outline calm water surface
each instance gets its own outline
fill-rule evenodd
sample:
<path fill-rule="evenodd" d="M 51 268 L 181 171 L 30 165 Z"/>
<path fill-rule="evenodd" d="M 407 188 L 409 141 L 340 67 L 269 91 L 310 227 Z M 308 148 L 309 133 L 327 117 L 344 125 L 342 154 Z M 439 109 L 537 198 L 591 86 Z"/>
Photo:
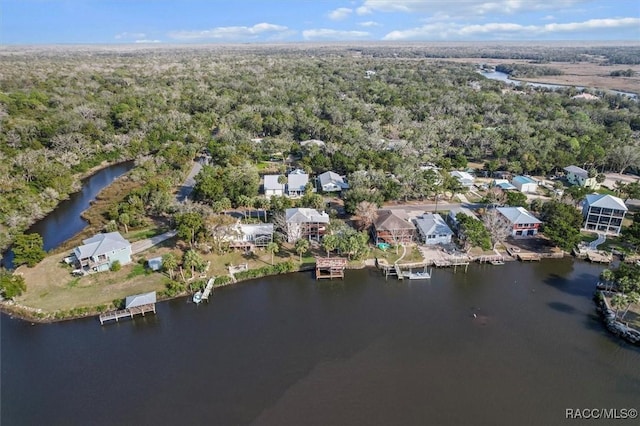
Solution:
<path fill-rule="evenodd" d="M 345 281 L 315 282 L 310 274 L 295 274 L 244 283 L 216 291 L 211 303 L 196 306 L 184 299 L 158 304 L 158 315 L 101 327 L 96 319 L 37 326 L 2 315 L 1 356 L 2 366 L 1 421 L 2 425 L 108 425 L 112 424 L 309 425 L 528 425 L 578 424 L 564 420 L 565 408 L 640 408 L 640 350 L 610 337 L 597 318 L 591 296 L 600 267 L 567 259 L 530 264 L 512 263 L 500 267 L 471 266 L 467 274 L 437 269 L 431 281 L 386 281 L 374 270 L 348 271 Z"/>
<path fill-rule="evenodd" d="M 134 165 L 134 161 L 129 161 L 112 165 L 102 169 L 85 179 L 81 181 L 82 189 L 78 192 L 71 194 L 68 199 L 61 202 L 52 212 L 29 228 L 25 233 L 39 233 L 43 239 L 43 247 L 46 252 L 55 248 L 80 232 L 87 226 L 87 222 L 80 216 L 83 211 L 87 210 L 100 191 L 109 185 L 118 177 L 130 170 Z M 8 268 L 13 268 L 13 253 L 9 250 L 5 254 L 1 263 Z"/>

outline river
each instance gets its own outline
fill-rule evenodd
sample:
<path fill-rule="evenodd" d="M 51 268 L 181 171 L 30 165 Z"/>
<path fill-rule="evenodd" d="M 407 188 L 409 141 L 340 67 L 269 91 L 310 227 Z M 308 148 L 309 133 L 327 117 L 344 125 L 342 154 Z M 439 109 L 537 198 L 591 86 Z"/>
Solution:
<path fill-rule="evenodd" d="M 2 425 L 212 424 L 217 425 L 459 425 L 463 424 L 520 425 L 579 424 L 565 420 L 566 408 L 640 408 L 640 351 L 608 334 L 596 314 L 591 298 L 601 266 L 564 258 L 527 264 L 514 262 L 501 266 L 472 265 L 467 272 L 437 269 L 431 281 L 387 281 L 373 269 L 347 271 L 345 281 L 315 281 L 308 272 L 251 281 L 216 290 L 210 303 L 196 306 L 184 298 L 158 304 L 158 314 L 101 327 L 96 318 L 38 326 L 2 315 L 1 323 Z"/>
<path fill-rule="evenodd" d="M 80 232 L 87 226 L 87 222 L 81 217 L 82 212 L 89 208 L 91 202 L 95 199 L 99 192 L 120 176 L 133 168 L 135 162 L 127 161 L 106 167 L 81 181 L 82 190 L 70 195 L 68 199 L 60 202 L 56 208 L 44 218 L 33 224 L 25 233 L 39 233 L 43 239 L 43 247 L 46 252 L 57 247 Z M 13 268 L 13 253 L 9 249 L 2 258 L 2 265 L 8 268 Z"/>
<path fill-rule="evenodd" d="M 524 85 L 554 90 L 573 87 L 578 90 L 583 90 L 586 88 L 582 86 L 560 85 L 553 84 L 515 80 L 510 78 L 509 74 L 498 71 L 479 71 L 480 74 L 487 78 L 504 82 L 510 84 L 518 86 Z M 635 93 L 613 90 L 609 90 L 610 92 L 626 96 L 633 99 L 637 99 L 638 95 Z"/>

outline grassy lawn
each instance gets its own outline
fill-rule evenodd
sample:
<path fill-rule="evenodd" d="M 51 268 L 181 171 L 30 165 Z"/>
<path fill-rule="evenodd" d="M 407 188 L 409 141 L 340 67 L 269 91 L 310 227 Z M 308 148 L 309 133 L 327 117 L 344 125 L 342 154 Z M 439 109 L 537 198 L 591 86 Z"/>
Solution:
<path fill-rule="evenodd" d="M 394 264 L 402 255 L 403 251 L 402 247 L 399 247 L 396 254 L 396 248 L 392 247 L 386 250 L 382 250 L 376 247 L 371 250 L 370 258 L 384 259 L 390 264 Z M 416 246 L 415 245 L 407 247 L 407 252 L 404 258 L 402 258 L 401 263 L 415 263 L 423 261 L 423 256 Z"/>
<path fill-rule="evenodd" d="M 631 327 L 640 330 L 640 304 L 632 304 L 629 310 L 626 314 L 623 319 L 619 319 L 620 322 L 626 323 Z M 612 308 L 611 301 L 611 297 L 606 297 L 608 305 Z M 621 308 L 619 314 L 622 315 L 626 306 Z"/>
<path fill-rule="evenodd" d="M 136 264 L 125 265 L 119 272 L 108 272 L 79 277 L 71 276 L 71 268 L 61 262 L 61 255 L 48 257 L 33 268 L 20 267 L 16 272 L 23 275 L 27 284 L 27 291 L 15 300 L 20 304 L 47 312 L 103 305 L 110 305 L 114 300 L 124 298 L 129 295 L 152 291 L 160 291 L 164 289 L 166 278 L 162 273 L 145 273 L 142 265 Z"/>

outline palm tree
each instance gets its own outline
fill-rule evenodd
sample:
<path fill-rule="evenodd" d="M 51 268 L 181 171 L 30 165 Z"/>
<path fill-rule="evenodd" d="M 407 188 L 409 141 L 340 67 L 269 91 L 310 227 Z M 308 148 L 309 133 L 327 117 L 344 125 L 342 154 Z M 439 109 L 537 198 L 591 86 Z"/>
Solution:
<path fill-rule="evenodd" d="M 601 280 L 604 281 L 605 286 L 605 290 L 609 291 L 609 286 L 613 287 L 614 280 L 615 276 L 613 271 L 610 269 L 606 269 L 601 272 L 600 277 Z"/>
<path fill-rule="evenodd" d="M 280 248 L 277 242 L 271 242 L 266 246 L 266 250 L 271 253 L 271 265 L 275 264 L 274 263 L 274 254 L 278 252 L 279 252 Z"/>
<path fill-rule="evenodd" d="M 175 269 L 177 269 L 178 265 L 178 263 L 176 257 L 171 253 L 167 253 L 169 254 L 165 254 L 162 258 L 162 266 L 165 271 L 169 272 L 170 277 L 173 281 Z"/>
<path fill-rule="evenodd" d="M 200 268 L 203 263 L 202 257 L 194 250 L 189 250 L 184 254 L 183 263 L 185 267 L 191 269 L 191 276 L 193 277 L 195 273 L 195 269 Z"/>
<path fill-rule="evenodd" d="M 620 318 L 620 319 L 624 319 L 630 308 L 632 304 L 636 304 L 636 303 L 640 302 L 640 294 L 636 292 L 631 292 L 627 294 L 626 294 L 624 298 L 627 305 L 625 309 Z"/>
<path fill-rule="evenodd" d="M 326 235 L 323 237 L 322 244 L 323 248 L 325 249 L 327 253 L 327 257 L 329 257 L 330 252 L 334 250 L 338 247 L 338 243 L 339 243 L 337 236 L 333 235 Z"/>
<path fill-rule="evenodd" d="M 621 307 L 625 304 L 626 300 L 626 298 L 624 294 L 619 293 L 615 295 L 614 295 L 611 300 L 611 305 L 614 309 L 614 313 L 616 318 L 618 317 L 618 313 L 620 308 Z"/>
<path fill-rule="evenodd" d="M 298 253 L 300 258 L 299 259 L 301 263 L 302 261 L 302 254 L 303 254 L 309 250 L 310 244 L 309 240 L 305 239 L 299 239 L 295 244 L 295 249 L 297 253 Z"/>
<path fill-rule="evenodd" d="M 128 213 L 121 213 L 118 218 L 119 223 L 124 226 L 125 230 L 125 233 L 128 233 L 128 226 L 130 223 L 130 217 Z"/>

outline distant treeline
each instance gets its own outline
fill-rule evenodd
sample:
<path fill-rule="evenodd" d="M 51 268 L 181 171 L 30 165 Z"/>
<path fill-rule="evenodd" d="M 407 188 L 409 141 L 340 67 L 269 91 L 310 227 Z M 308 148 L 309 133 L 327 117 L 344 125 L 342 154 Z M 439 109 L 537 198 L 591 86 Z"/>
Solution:
<path fill-rule="evenodd" d="M 537 66 L 522 64 L 515 64 L 500 64 L 495 67 L 496 71 L 502 72 L 508 74 L 513 77 L 534 77 L 543 76 L 562 75 L 563 73 L 560 69 L 544 66 Z"/>
<path fill-rule="evenodd" d="M 398 47 L 393 49 L 392 56 L 408 58 L 413 57 L 438 58 L 489 58 L 511 60 L 527 60 L 539 63 L 552 62 L 591 62 L 603 65 L 624 64 L 631 65 L 640 64 L 640 46 L 597 46 L 593 47 L 545 45 L 536 46 L 515 44 L 492 44 L 482 45 L 474 44 L 448 45 L 426 44 L 422 45 L 412 44 Z M 387 57 L 390 53 L 389 49 L 376 47 L 352 49 L 376 57 Z"/>
<path fill-rule="evenodd" d="M 626 69 L 628 70 L 616 70 L 612 71 L 609 75 L 613 77 L 632 77 L 635 75 L 635 71 L 631 69 Z"/>

